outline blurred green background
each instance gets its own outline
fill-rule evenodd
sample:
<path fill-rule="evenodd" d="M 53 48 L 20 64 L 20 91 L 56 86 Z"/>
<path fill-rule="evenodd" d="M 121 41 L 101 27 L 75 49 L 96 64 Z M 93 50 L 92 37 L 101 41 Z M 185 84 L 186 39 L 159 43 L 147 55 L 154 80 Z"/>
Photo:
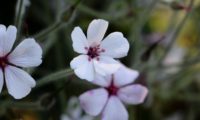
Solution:
<path fill-rule="evenodd" d="M 109 26 L 106 34 L 116 31 L 121 31 L 129 41 L 131 47 L 128 56 L 121 60 L 124 64 L 133 69 L 140 71 L 140 76 L 136 82 L 147 86 L 149 90 L 149 94 L 144 104 L 133 106 L 127 106 L 129 112 L 130 120 L 200 120 L 200 26 L 200 0 L 100 0 L 83 0 L 78 3 L 74 0 L 17 0 L 4 0 L 0 5 L 0 23 L 8 26 L 12 24 L 18 26 L 18 42 L 26 37 L 33 37 L 39 42 L 43 49 L 43 62 L 41 66 L 35 69 L 27 69 L 34 77 L 38 84 L 27 97 L 21 100 L 15 100 L 7 94 L 7 90 L 5 88 L 0 96 L 0 120 L 60 120 L 62 113 L 70 116 L 69 110 L 66 111 L 69 99 L 73 96 L 78 96 L 86 90 L 98 87 L 76 77 L 69 69 L 69 63 L 77 54 L 72 50 L 71 32 L 75 26 L 80 26 L 86 32 L 89 23 L 94 19 L 101 18 L 109 21 Z M 81 113 L 83 116 L 85 113 Z"/>

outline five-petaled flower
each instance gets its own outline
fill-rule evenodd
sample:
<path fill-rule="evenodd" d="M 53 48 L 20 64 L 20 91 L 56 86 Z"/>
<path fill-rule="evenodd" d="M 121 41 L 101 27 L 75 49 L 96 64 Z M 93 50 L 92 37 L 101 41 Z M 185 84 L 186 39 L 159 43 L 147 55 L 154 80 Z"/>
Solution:
<path fill-rule="evenodd" d="M 111 75 L 105 77 L 99 76 L 93 81 L 94 83 L 99 85 L 103 87 L 88 91 L 82 94 L 79 98 L 82 107 L 89 115 L 96 116 L 100 114 L 101 114 L 102 120 L 128 120 L 128 113 L 122 102 L 126 104 L 139 104 L 143 102 L 148 92 L 147 88 L 141 85 L 137 84 L 130 84 L 138 77 L 139 73 L 138 72 L 125 67 L 126 66 L 122 66 L 118 71 Z"/>
<path fill-rule="evenodd" d="M 120 67 L 119 62 L 112 58 L 120 58 L 126 56 L 128 52 L 129 48 L 129 44 L 126 38 L 124 38 L 123 34 L 120 32 L 114 32 L 110 34 L 103 40 L 102 40 L 106 31 L 108 26 L 108 22 L 107 21 L 100 19 L 96 19 L 98 20 L 93 20 L 90 24 L 87 31 L 87 39 L 80 27 L 75 27 L 71 35 L 73 43 L 73 49 L 78 53 L 82 54 L 72 60 L 70 64 L 71 68 L 75 70 L 75 74 L 82 79 L 85 79 L 89 81 L 92 81 L 96 75 L 97 74 L 104 76 L 111 74 L 118 70 Z"/>
<path fill-rule="evenodd" d="M 12 50 L 14 43 L 16 39 L 17 30 L 15 26 L 10 26 L 6 29 L 5 25 L 0 25 L 0 92 L 2 91 L 4 80 L 5 79 L 6 84 L 9 94 L 13 96 L 16 99 L 20 99 L 24 97 L 29 94 L 31 90 L 36 84 L 35 80 L 27 73 L 23 70 L 20 68 L 27 67 L 32 67 L 40 65 L 42 61 L 41 59 L 42 57 L 42 50 L 38 43 L 37 44 L 33 38 L 28 38 L 24 40 L 13 50 Z"/>

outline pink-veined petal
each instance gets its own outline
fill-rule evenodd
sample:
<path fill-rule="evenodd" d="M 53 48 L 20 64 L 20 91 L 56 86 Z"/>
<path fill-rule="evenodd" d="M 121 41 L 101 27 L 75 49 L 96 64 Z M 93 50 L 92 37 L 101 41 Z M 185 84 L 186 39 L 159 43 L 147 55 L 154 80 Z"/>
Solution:
<path fill-rule="evenodd" d="M 85 35 L 84 34 L 81 28 L 79 27 L 75 27 L 73 31 L 72 32 L 71 36 L 73 44 L 73 48 L 75 52 L 76 51 L 78 53 L 82 53 L 86 54 L 87 53 L 86 46 L 88 49 L 89 45 L 88 47 L 88 42 Z"/>
<path fill-rule="evenodd" d="M 105 56 L 101 56 L 100 55 L 99 60 L 93 60 L 94 63 L 95 71 L 99 74 L 103 76 L 109 75 L 117 71 L 120 67 L 120 63 L 112 58 L 110 57 Z"/>
<path fill-rule="evenodd" d="M 148 92 L 147 88 L 138 84 L 134 84 L 136 85 L 130 85 L 119 89 L 118 94 L 119 98 L 124 102 L 128 104 L 139 104 L 143 103 L 148 93 Z"/>
<path fill-rule="evenodd" d="M 42 50 L 39 44 L 37 43 L 36 42 L 33 38 L 28 38 L 24 40 L 14 49 L 14 51 L 8 56 L 9 62 L 10 62 L 14 64 L 15 65 L 22 67 L 32 67 L 40 65 L 42 61 Z"/>
<path fill-rule="evenodd" d="M 111 96 L 108 101 L 107 105 L 106 105 L 104 110 L 103 111 L 102 116 L 102 120 L 128 120 L 128 113 L 125 107 L 119 99 L 115 96 Z"/>
<path fill-rule="evenodd" d="M 31 90 L 36 84 L 35 80 L 27 73 L 24 71 L 18 68 L 11 66 L 7 66 L 5 69 L 5 78 L 6 84 L 9 94 L 13 96 L 16 99 L 20 99 L 26 96 L 30 93 Z"/>
<path fill-rule="evenodd" d="M 96 45 L 100 43 L 100 42 L 103 38 L 108 26 L 108 22 L 102 19 L 96 19 L 92 21 L 89 25 L 87 32 L 87 38 L 90 44 L 94 44 Z"/>
<path fill-rule="evenodd" d="M 73 59 L 70 64 L 71 68 L 74 69 L 75 74 L 80 78 L 82 79 L 86 79 L 86 80 L 90 81 L 94 80 L 94 76 L 95 72 L 94 74 L 95 70 L 94 72 L 93 62 L 88 60 L 88 56 L 86 55 L 79 55 L 79 56 Z"/>
<path fill-rule="evenodd" d="M 0 93 L 1 93 L 3 86 L 4 81 L 3 72 L 1 68 L 0 69 Z"/>
<path fill-rule="evenodd" d="M 98 88 L 100 89 L 96 89 L 88 91 L 84 93 L 79 97 L 80 103 L 82 107 L 85 111 L 85 112 L 89 114 L 89 115 L 96 116 L 99 114 L 100 114 L 100 113 L 104 107 L 106 103 L 108 98 L 108 94 L 106 90 L 102 88 Z"/>
<path fill-rule="evenodd" d="M 131 83 L 134 82 L 139 75 L 139 72 L 135 70 L 133 70 L 121 64 L 121 66 L 118 71 L 114 73 L 114 82 L 115 86 L 120 87 Z"/>
<path fill-rule="evenodd" d="M 102 48 L 106 51 L 101 53 L 103 55 L 105 55 L 110 56 L 114 58 L 120 58 L 126 56 L 127 56 L 129 49 L 129 45 L 128 41 L 123 35 L 121 32 L 114 32 L 110 34 L 102 41 L 101 45 L 101 49 Z"/>

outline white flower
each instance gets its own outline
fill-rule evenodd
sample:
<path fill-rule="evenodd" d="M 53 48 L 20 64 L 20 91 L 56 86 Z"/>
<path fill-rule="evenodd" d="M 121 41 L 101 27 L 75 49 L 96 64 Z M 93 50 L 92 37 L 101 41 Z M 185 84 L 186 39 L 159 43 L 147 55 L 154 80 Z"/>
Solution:
<path fill-rule="evenodd" d="M 86 79 L 86 80 L 90 81 L 94 80 L 94 76 L 97 74 L 104 76 L 111 74 L 118 70 L 120 66 L 118 62 L 112 58 L 120 58 L 126 56 L 128 52 L 129 48 L 129 44 L 126 38 L 124 38 L 123 34 L 120 32 L 114 32 L 110 34 L 103 40 L 102 40 L 106 31 L 108 26 L 108 22 L 104 20 L 100 19 L 96 20 L 93 20 L 90 24 L 87 31 L 87 39 L 80 27 L 75 27 L 71 35 L 73 43 L 73 49 L 78 53 L 82 54 L 72 60 L 70 64 L 71 68 L 75 70 L 75 74 L 82 79 Z"/>
<path fill-rule="evenodd" d="M 24 40 L 13 50 L 12 49 L 13 46 L 16 39 L 17 30 L 15 26 L 10 26 L 6 29 L 5 25 L 0 25 L 0 91 L 1 93 L 3 86 L 4 82 L 4 78 L 9 94 L 11 95 L 16 99 L 20 99 L 24 97 L 29 94 L 31 90 L 36 84 L 35 80 L 27 73 L 23 70 L 20 68 L 25 67 L 31 67 L 40 65 L 42 61 L 41 59 L 42 51 L 41 47 L 37 44 L 33 38 L 28 38 Z"/>
<path fill-rule="evenodd" d="M 61 115 L 61 120 L 93 120 L 93 117 L 88 115 L 83 115 L 83 111 L 80 106 L 78 101 L 77 97 L 73 97 L 71 98 L 70 98 L 67 109 L 66 108 L 66 113 Z"/>
<path fill-rule="evenodd" d="M 148 92 L 147 88 L 138 84 L 130 84 L 138 77 L 139 73 L 138 72 L 127 68 L 123 65 L 118 71 L 111 75 L 106 77 L 98 76 L 93 82 L 103 87 L 88 91 L 84 93 L 79 97 L 81 106 L 89 115 L 96 116 L 100 114 L 101 114 L 102 120 L 128 120 L 128 113 L 125 107 L 122 103 L 122 102 L 126 104 L 139 104 L 143 102 Z"/>

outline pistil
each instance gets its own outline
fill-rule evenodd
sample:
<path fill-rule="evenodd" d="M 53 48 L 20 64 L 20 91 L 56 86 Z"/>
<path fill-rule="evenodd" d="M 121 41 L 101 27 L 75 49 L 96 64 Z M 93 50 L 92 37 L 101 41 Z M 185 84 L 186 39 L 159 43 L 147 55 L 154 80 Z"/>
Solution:
<path fill-rule="evenodd" d="M 89 47 L 84 48 L 88 51 L 87 54 L 89 57 L 89 61 L 92 59 L 96 58 L 98 61 L 99 59 L 98 55 L 99 57 L 101 52 L 105 52 L 105 50 L 99 47 L 101 46 L 99 45 L 92 47 L 87 48 Z"/>

